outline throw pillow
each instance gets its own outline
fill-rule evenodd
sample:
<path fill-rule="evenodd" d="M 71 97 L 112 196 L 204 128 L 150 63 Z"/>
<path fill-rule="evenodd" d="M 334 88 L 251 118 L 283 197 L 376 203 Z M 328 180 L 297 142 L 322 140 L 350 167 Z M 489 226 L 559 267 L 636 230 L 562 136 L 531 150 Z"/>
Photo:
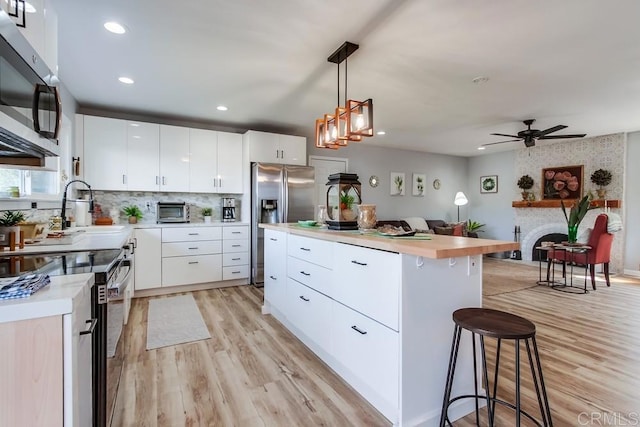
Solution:
<path fill-rule="evenodd" d="M 429 228 L 425 219 L 420 217 L 410 217 L 406 218 L 402 218 L 402 220 L 406 222 L 411 228 L 411 229 L 416 231 L 419 232 L 426 232 Z"/>
<path fill-rule="evenodd" d="M 580 243 L 586 244 L 590 241 L 589 240 L 592 230 L 592 228 L 588 228 L 584 230 L 583 230 L 577 238 L 577 242 Z"/>
<path fill-rule="evenodd" d="M 437 226 L 434 228 L 435 234 L 444 235 L 452 235 L 453 233 L 453 227 L 439 227 Z"/>

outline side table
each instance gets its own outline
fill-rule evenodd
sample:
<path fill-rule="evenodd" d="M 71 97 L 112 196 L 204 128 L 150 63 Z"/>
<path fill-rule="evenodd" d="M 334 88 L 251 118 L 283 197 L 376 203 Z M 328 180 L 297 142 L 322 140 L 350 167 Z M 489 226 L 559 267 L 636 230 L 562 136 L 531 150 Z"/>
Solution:
<path fill-rule="evenodd" d="M 555 283 L 550 286 L 554 289 L 565 292 L 585 294 L 589 292 L 587 288 L 587 264 L 584 265 L 584 282 L 583 287 L 573 286 L 573 275 L 575 254 L 586 253 L 592 247 L 584 245 L 570 245 L 562 244 L 560 245 L 554 245 L 552 249 L 565 251 L 564 262 L 570 264 L 569 280 L 569 284 L 567 284 L 567 278 L 565 273 L 564 283 Z"/>

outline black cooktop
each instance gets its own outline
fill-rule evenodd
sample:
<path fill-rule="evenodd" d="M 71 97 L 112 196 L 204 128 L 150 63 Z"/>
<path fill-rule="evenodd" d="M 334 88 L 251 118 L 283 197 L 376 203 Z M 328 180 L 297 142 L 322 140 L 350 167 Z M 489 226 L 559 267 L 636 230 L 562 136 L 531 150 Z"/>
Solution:
<path fill-rule="evenodd" d="M 97 250 L 95 251 L 52 253 L 38 254 L 8 255 L 0 257 L 0 277 L 11 277 L 26 273 L 41 273 L 53 276 L 88 273 L 96 273 L 96 283 L 106 283 L 118 261 L 121 250 Z"/>

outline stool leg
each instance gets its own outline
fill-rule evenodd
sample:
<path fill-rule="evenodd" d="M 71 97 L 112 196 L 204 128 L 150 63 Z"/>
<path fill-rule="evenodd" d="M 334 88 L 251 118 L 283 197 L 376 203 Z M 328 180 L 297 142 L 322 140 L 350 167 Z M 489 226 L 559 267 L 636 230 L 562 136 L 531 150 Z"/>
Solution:
<path fill-rule="evenodd" d="M 485 348 L 484 337 L 480 334 L 480 339 L 482 355 L 482 359 L 484 382 L 485 392 L 487 404 L 487 409 L 489 424 L 491 426 L 493 426 L 493 420 L 494 418 L 490 394 L 489 391 L 488 373 L 486 352 Z M 475 353 L 474 356 L 475 359 Z"/>
<path fill-rule="evenodd" d="M 479 409 L 478 386 L 477 369 L 476 346 L 476 334 L 472 332 L 472 341 L 473 363 L 474 380 L 475 406 L 476 424 L 478 427 L 480 426 L 479 415 Z"/>
<path fill-rule="evenodd" d="M 520 384 L 520 340 L 516 338 L 515 343 L 515 359 L 516 378 L 515 376 L 516 382 L 515 386 L 516 388 L 516 427 L 521 427 L 521 407 Z"/>
<path fill-rule="evenodd" d="M 441 427 L 445 427 L 445 421 L 448 422 L 448 418 L 447 414 L 451 392 L 454 376 L 461 333 L 461 328 L 456 324 L 455 326 L 448 369 L 443 403 L 439 425 Z M 448 425 L 451 425 L 450 421 Z"/>
<path fill-rule="evenodd" d="M 544 406 L 544 410 L 546 413 L 546 418 L 548 423 L 544 426 L 553 427 L 548 397 L 546 392 L 546 388 L 544 382 L 541 364 L 535 336 L 531 337 L 534 353 L 535 358 L 541 386 L 542 395 Z M 543 408 L 540 409 L 543 411 Z"/>
<path fill-rule="evenodd" d="M 530 366 L 532 376 L 534 384 L 540 410 L 543 422 L 543 426 L 548 426 L 547 415 L 544 409 L 540 387 L 539 388 L 538 376 L 532 356 L 530 344 L 528 338 L 525 342 L 526 344 L 526 348 Z"/>
<path fill-rule="evenodd" d="M 500 357 L 501 343 L 501 339 L 497 339 L 496 356 L 495 368 L 494 379 L 494 383 L 492 401 L 492 412 L 495 417 L 495 400 L 497 397 L 497 389 L 499 374 L 499 365 Z M 490 425 L 493 425 L 494 421 L 492 418 L 490 421 Z"/>

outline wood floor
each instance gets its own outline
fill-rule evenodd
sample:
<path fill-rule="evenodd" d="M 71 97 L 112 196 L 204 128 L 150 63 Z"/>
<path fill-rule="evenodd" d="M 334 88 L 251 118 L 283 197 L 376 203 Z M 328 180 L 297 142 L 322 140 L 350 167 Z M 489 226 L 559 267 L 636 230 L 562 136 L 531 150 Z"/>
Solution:
<path fill-rule="evenodd" d="M 195 298 L 211 334 L 211 339 L 149 351 L 145 350 L 148 297 L 134 300 L 128 325 L 124 331 L 126 357 L 113 426 L 384 426 L 391 424 L 339 378 L 273 318 L 261 315 L 262 290 L 247 286 L 194 292 Z M 555 426 L 602 425 L 639 425 L 640 417 L 640 281 L 613 278 L 611 289 L 599 282 L 598 290 L 585 295 L 566 294 L 541 286 L 530 288 L 509 288 L 508 292 L 483 297 L 483 305 L 524 316 L 536 324 L 538 343 Z M 524 283 L 536 282 L 538 272 L 536 268 L 514 266 L 506 261 L 485 262 L 485 277 L 495 278 L 500 272 Z M 503 346 L 499 395 L 508 401 L 513 394 L 513 351 Z M 524 407 L 537 415 L 535 401 L 527 371 L 523 369 Z M 515 426 L 512 412 L 499 409 L 498 425 Z M 472 414 L 454 424 L 460 427 L 476 425 Z"/>

